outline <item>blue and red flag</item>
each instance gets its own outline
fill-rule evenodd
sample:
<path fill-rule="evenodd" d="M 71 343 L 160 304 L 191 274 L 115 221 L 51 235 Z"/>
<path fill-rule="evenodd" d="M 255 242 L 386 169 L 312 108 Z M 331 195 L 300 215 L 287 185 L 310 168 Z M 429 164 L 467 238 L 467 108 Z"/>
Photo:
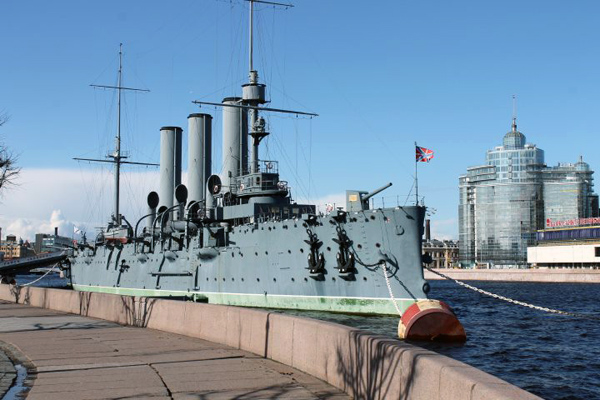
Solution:
<path fill-rule="evenodd" d="M 422 147 L 416 146 L 416 162 L 428 162 L 434 157 L 434 153 L 432 150 Z"/>

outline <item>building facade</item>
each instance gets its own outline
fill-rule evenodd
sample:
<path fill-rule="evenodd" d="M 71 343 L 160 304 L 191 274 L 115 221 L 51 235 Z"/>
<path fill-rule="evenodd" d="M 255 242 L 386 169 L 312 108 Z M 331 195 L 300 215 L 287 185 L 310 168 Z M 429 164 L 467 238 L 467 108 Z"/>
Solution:
<path fill-rule="evenodd" d="M 593 172 L 582 159 L 573 164 L 560 164 L 555 167 L 546 167 L 544 159 L 544 151 L 533 144 L 527 144 L 525 136 L 517 130 L 516 118 L 513 118 L 512 129 L 504 137 L 502 145 L 486 152 L 486 164 L 468 168 L 467 173 L 459 177 L 459 259 L 462 267 L 525 267 L 527 263 L 527 247 L 536 244 L 536 230 L 543 228 L 548 221 L 553 219 L 584 218 L 598 215 L 598 197 L 593 191 Z"/>
<path fill-rule="evenodd" d="M 459 264 L 458 261 L 458 242 L 454 240 L 438 240 L 434 239 L 424 241 L 422 245 L 423 253 L 428 254 L 431 258 L 431 263 L 426 265 L 429 267 L 434 268 L 458 268 Z"/>
<path fill-rule="evenodd" d="M 528 248 L 528 263 L 534 268 L 600 268 L 600 218 L 596 218 L 574 219 L 570 220 L 553 222 L 551 228 L 537 231 L 537 245 Z"/>
<path fill-rule="evenodd" d="M 34 255 L 34 251 L 31 247 L 29 243 L 22 240 L 17 241 L 16 236 L 12 235 L 7 235 L 6 240 L 0 240 L 0 253 L 2 253 L 2 259 L 7 260 L 26 257 Z"/>
<path fill-rule="evenodd" d="M 431 238 L 431 221 L 427 218 L 425 221 L 425 237 L 422 241 L 422 248 L 423 254 L 428 256 L 430 258 L 430 262 L 424 261 L 428 267 L 435 268 L 456 268 L 459 266 L 458 249 L 458 242 L 454 240 L 439 240 Z"/>
<path fill-rule="evenodd" d="M 60 236 L 56 230 L 54 235 L 44 234 L 40 233 L 36 234 L 36 237 L 34 247 L 37 254 L 53 252 L 59 251 L 73 246 L 73 239 L 68 237 Z"/>

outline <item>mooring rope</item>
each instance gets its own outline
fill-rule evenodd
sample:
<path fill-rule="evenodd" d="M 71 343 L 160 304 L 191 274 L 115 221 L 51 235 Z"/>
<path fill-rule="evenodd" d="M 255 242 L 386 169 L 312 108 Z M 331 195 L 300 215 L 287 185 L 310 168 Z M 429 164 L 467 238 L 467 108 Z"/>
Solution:
<path fill-rule="evenodd" d="M 489 292 L 453 278 L 432 269 L 432 268 L 425 266 L 426 269 L 431 272 L 448 280 L 454 281 L 457 284 L 466 288 L 485 295 L 517 305 L 534 309 L 545 312 L 550 313 L 574 317 L 580 318 L 600 321 L 600 316 L 585 314 L 564 311 L 538 306 L 528 303 L 516 300 Z"/>
<path fill-rule="evenodd" d="M 390 296 L 391 299 L 400 317 L 402 317 L 402 313 L 393 294 L 389 279 L 387 275 L 388 269 L 387 264 L 384 260 L 381 264 L 382 266 L 384 276 L 386 283 Z"/>
<path fill-rule="evenodd" d="M 53 271 L 57 264 L 56 264 L 54 265 L 53 265 L 51 269 L 50 269 L 44 274 L 39 278 L 31 282 L 20 285 L 16 285 L 23 287 L 31 285 L 38 282 L 39 281 L 45 277 L 50 273 Z"/>

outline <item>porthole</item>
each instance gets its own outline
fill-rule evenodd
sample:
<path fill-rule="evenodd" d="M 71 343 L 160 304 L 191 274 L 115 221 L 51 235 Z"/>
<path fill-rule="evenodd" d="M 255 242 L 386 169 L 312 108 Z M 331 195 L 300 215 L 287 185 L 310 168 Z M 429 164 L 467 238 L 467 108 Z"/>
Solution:
<path fill-rule="evenodd" d="M 379 247 L 380 249 L 381 245 L 380 243 L 376 243 L 375 245 L 378 249 Z"/>
<path fill-rule="evenodd" d="M 276 282 L 277 281 L 276 278 L 273 278 L 273 282 Z"/>
<path fill-rule="evenodd" d="M 308 280 L 308 278 L 305 277 L 304 280 L 306 283 Z"/>
<path fill-rule="evenodd" d="M 300 250 L 301 253 L 304 253 L 304 249 L 302 247 Z"/>
<path fill-rule="evenodd" d="M 292 277 L 291 280 L 293 282 L 295 282 L 295 278 Z"/>
<path fill-rule="evenodd" d="M 363 280 L 366 281 L 367 281 L 367 277 L 363 277 Z"/>
<path fill-rule="evenodd" d="M 327 251 L 331 251 L 331 247 L 328 246 L 327 249 Z"/>
<path fill-rule="evenodd" d="M 260 278 L 257 278 L 257 282 L 260 282 Z"/>

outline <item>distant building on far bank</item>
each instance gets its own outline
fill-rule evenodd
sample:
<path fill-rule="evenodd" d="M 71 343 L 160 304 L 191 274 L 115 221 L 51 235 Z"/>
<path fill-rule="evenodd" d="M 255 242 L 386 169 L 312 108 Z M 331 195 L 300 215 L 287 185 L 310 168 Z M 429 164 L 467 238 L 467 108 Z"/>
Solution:
<path fill-rule="evenodd" d="M 423 254 L 429 254 L 432 258 L 432 262 L 426 266 L 433 268 L 455 268 L 459 267 L 458 259 L 459 251 L 458 242 L 453 240 L 438 240 L 435 239 L 423 242 Z"/>
<path fill-rule="evenodd" d="M 541 268 L 600 268 L 600 218 L 575 219 L 560 221 L 547 221 L 547 229 L 537 231 L 537 245 L 528 247 L 527 260 L 532 267 Z"/>
<path fill-rule="evenodd" d="M 577 163 L 562 163 L 554 167 L 547 167 L 544 162 L 544 152 L 533 144 L 527 144 L 524 135 L 517 130 L 516 118 L 513 118 L 512 129 L 504 137 L 502 145 L 487 151 L 485 165 L 467 168 L 467 173 L 459 177 L 459 258 L 461 267 L 487 267 L 492 268 L 523 267 L 527 266 L 527 248 L 536 244 L 536 231 L 543 228 L 548 221 L 598 217 L 598 196 L 593 191 L 593 172 L 581 157 Z"/>
<path fill-rule="evenodd" d="M 0 240 L 0 253 L 2 253 L 2 258 L 5 260 L 26 257 L 34 255 L 34 251 L 29 242 L 21 240 L 17 240 L 16 236 L 12 235 L 7 235 L 5 240 Z"/>
<path fill-rule="evenodd" d="M 37 254 L 44 253 L 53 252 L 61 250 L 73 246 L 73 242 L 72 238 L 61 236 L 58 235 L 58 228 L 55 228 L 54 235 L 39 233 L 36 234 L 34 247 Z"/>
<path fill-rule="evenodd" d="M 430 226 L 430 220 L 426 219 L 426 225 L 425 238 L 422 244 L 422 250 L 424 254 L 430 254 L 432 261 L 426 266 L 433 268 L 455 268 L 459 266 L 458 259 L 459 251 L 458 242 L 454 240 L 443 240 L 431 239 Z"/>

